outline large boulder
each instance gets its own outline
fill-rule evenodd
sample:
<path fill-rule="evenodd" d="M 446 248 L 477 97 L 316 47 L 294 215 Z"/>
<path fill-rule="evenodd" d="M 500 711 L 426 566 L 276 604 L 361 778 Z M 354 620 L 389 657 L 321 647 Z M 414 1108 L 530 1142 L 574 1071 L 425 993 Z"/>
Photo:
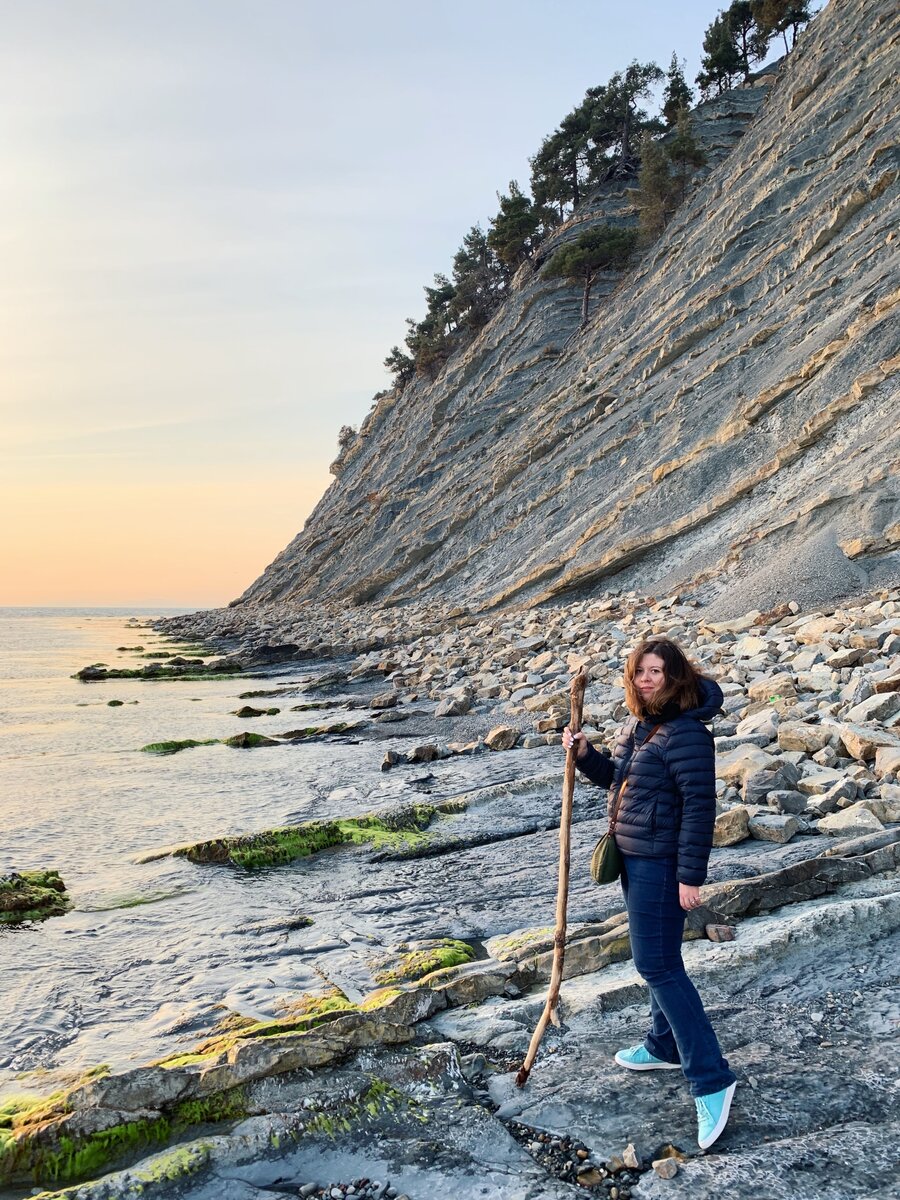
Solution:
<path fill-rule="evenodd" d="M 516 746 L 520 735 L 518 729 L 508 726 L 498 726 L 491 730 L 484 738 L 485 743 L 491 750 L 498 751 L 509 750 Z"/>
<path fill-rule="evenodd" d="M 749 821 L 749 830 L 751 837 L 759 840 L 783 844 L 789 842 L 793 836 L 801 831 L 801 824 L 795 816 L 771 813 L 753 815 Z"/>
<path fill-rule="evenodd" d="M 803 793 L 796 790 L 780 789 L 769 792 L 767 799 L 768 805 L 778 813 L 798 815 L 806 810 L 809 798 Z"/>
<path fill-rule="evenodd" d="M 734 845 L 746 840 L 749 836 L 749 810 L 741 804 L 722 813 L 716 817 L 713 838 L 713 847 L 722 847 Z"/>
<path fill-rule="evenodd" d="M 900 711 L 900 693 L 893 691 L 888 691 L 881 693 L 877 693 L 851 708 L 846 714 L 846 720 L 852 724 L 885 721 Z"/>
<path fill-rule="evenodd" d="M 869 762 L 875 759 L 879 747 L 890 747 L 900 749 L 900 737 L 888 731 L 851 723 L 842 723 L 837 728 L 840 740 L 849 755 L 861 762 Z"/>
<path fill-rule="evenodd" d="M 858 836 L 881 831 L 883 827 L 882 823 L 863 802 L 857 802 L 849 807 L 830 814 L 822 818 L 818 824 L 818 831 L 837 836 Z"/>
<path fill-rule="evenodd" d="M 777 731 L 778 744 L 781 749 L 787 751 L 801 751 L 807 754 L 814 754 L 828 745 L 835 730 L 826 726 L 791 721 L 780 724 Z"/>
<path fill-rule="evenodd" d="M 811 645 L 828 640 L 830 636 L 839 633 L 845 628 L 846 622 L 838 617 L 818 617 L 805 622 L 797 629 L 794 635 L 797 642 L 804 645 Z"/>
<path fill-rule="evenodd" d="M 464 715 L 469 712 L 472 706 L 472 698 L 470 694 L 464 694 L 466 695 L 450 696 L 441 701 L 436 707 L 435 712 L 435 717 L 448 717 Z"/>
<path fill-rule="evenodd" d="M 739 722 L 735 730 L 735 736 L 742 737 L 761 735 L 766 736 L 770 742 L 775 739 L 780 721 L 778 712 L 769 705 L 749 715 Z"/>
<path fill-rule="evenodd" d="M 887 775 L 900 775 L 900 747 L 884 746 L 877 748 L 875 756 L 875 775 L 880 778 Z"/>
<path fill-rule="evenodd" d="M 796 689 L 793 675 L 789 672 L 779 672 L 754 682 L 746 689 L 751 700 L 761 702 L 769 702 L 775 699 L 792 699 L 796 697 Z"/>
<path fill-rule="evenodd" d="M 801 773 L 793 763 L 784 761 L 776 762 L 772 768 L 759 770 L 745 775 L 743 784 L 742 797 L 744 803 L 749 805 L 766 803 L 770 792 L 794 790 Z"/>
<path fill-rule="evenodd" d="M 743 744 L 724 754 L 716 756 L 716 777 L 723 780 L 727 783 L 742 784 L 746 776 L 762 770 L 773 768 L 776 760 L 762 749 L 751 744 Z"/>

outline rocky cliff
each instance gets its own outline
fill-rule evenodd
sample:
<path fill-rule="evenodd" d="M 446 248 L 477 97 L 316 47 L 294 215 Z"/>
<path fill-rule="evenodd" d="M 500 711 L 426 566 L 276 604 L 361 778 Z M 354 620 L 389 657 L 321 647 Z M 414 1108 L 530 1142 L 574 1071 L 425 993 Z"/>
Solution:
<path fill-rule="evenodd" d="M 813 602 L 900 576 L 900 422 L 897 418 L 898 309 L 898 12 L 890 0 L 846 0 L 826 6 L 779 71 L 697 110 L 696 124 L 713 166 L 659 240 L 624 278 L 607 280 L 587 329 L 577 332 L 579 294 L 527 265 L 519 271 L 507 302 L 474 343 L 451 359 L 437 381 L 420 380 L 380 401 L 335 469 L 339 474 L 298 536 L 236 603 L 332 598 L 392 604 L 422 596 L 484 609 L 512 602 L 536 603 L 568 593 L 634 587 L 645 594 L 693 585 L 725 615 L 774 602 L 787 587 L 798 600 Z M 596 194 L 543 250 L 545 255 L 589 221 L 634 217 L 624 184 Z"/>

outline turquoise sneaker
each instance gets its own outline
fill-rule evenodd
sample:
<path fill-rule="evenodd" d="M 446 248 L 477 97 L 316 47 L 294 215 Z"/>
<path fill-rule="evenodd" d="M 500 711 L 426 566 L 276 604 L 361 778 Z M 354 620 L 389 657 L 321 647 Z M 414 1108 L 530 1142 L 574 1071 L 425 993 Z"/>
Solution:
<path fill-rule="evenodd" d="M 698 1122 L 698 1143 L 700 1148 L 705 1150 L 715 1142 L 724 1130 L 728 1120 L 732 1100 L 736 1087 L 736 1082 L 720 1091 L 695 1099 Z"/>
<path fill-rule="evenodd" d="M 619 1065 L 628 1069 L 637 1071 L 658 1070 L 681 1070 L 680 1064 L 658 1059 L 647 1050 L 643 1044 L 634 1047 L 618 1051 L 614 1057 L 615 1062 Z"/>

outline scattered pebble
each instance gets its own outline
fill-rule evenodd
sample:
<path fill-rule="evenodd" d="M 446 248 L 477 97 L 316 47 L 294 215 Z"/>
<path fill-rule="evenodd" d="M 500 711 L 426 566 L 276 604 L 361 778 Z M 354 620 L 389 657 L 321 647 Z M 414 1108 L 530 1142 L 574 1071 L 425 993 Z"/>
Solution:
<path fill-rule="evenodd" d="M 678 1162 L 673 1158 L 665 1158 L 653 1161 L 652 1166 L 653 1171 L 660 1177 L 664 1179 L 672 1179 L 678 1172 Z"/>

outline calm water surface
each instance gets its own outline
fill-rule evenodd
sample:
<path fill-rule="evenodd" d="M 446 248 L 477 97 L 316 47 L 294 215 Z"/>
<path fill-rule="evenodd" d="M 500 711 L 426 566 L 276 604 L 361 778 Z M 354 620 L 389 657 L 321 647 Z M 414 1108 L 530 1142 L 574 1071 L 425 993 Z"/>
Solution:
<path fill-rule="evenodd" d="M 329 891 L 328 868 L 249 875 L 226 868 L 202 868 L 168 857 L 145 863 L 137 861 L 148 852 L 202 838 L 263 828 L 298 819 L 359 811 L 384 800 L 391 784 L 377 782 L 385 743 L 297 745 L 243 752 L 211 745 L 160 758 L 139 752 L 142 745 L 168 739 L 225 737 L 244 729 L 273 733 L 308 722 L 288 709 L 304 699 L 304 684 L 325 667 L 304 667 L 265 682 L 242 679 L 203 682 L 116 680 L 86 685 L 70 677 L 85 664 L 144 665 L 139 656 L 116 647 L 159 648 L 164 639 L 118 610 L 0 610 L 0 869 L 57 868 L 66 882 L 75 907 L 64 917 L 0 932 L 0 1092 L 15 1090 L 21 1072 L 78 1070 L 104 1062 L 120 1070 L 183 1046 L 215 1019 L 218 1004 L 260 1017 L 276 1011 L 278 1000 L 321 984 L 312 968 L 317 943 L 329 936 L 319 919 L 314 930 L 291 930 L 291 916 L 339 906 L 342 896 Z M 297 681 L 293 695 L 264 702 L 281 705 L 280 715 L 247 721 L 233 717 L 240 691 Z"/>

